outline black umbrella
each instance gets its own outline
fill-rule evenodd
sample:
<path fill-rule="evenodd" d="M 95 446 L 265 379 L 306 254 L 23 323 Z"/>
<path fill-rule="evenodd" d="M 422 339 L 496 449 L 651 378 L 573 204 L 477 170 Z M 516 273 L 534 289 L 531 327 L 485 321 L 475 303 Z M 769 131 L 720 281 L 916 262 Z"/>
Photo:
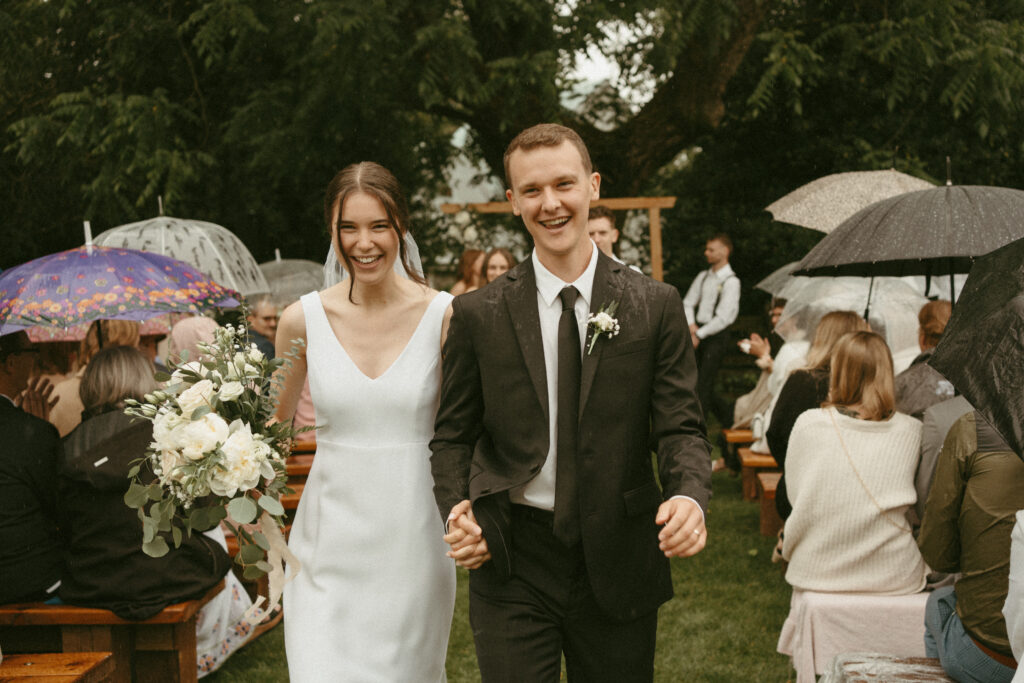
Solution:
<path fill-rule="evenodd" d="M 823 239 L 802 259 L 794 275 L 903 276 L 907 275 L 942 276 L 969 272 L 973 259 L 1024 236 L 1024 191 L 1001 187 L 948 185 L 904 194 L 874 203 L 851 216 Z"/>
<path fill-rule="evenodd" d="M 992 425 L 1018 454 L 1024 457 L 1024 239 L 1020 239 L 978 259 L 971 270 L 955 310 L 936 349 L 928 362 L 947 378 Z"/>

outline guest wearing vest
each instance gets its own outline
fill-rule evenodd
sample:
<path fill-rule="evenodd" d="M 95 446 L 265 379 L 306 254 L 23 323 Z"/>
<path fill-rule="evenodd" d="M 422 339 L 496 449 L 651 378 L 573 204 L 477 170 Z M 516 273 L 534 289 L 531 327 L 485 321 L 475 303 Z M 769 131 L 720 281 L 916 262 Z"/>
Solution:
<path fill-rule="evenodd" d="M 692 341 L 696 350 L 698 370 L 698 396 L 706 418 L 713 412 L 721 425 L 731 424 L 731 412 L 721 399 L 714 395 L 714 382 L 729 342 L 726 330 L 735 320 L 739 312 L 740 282 L 729 264 L 732 247 L 731 239 L 722 232 L 710 238 L 706 243 L 704 254 L 710 268 L 700 273 L 691 284 L 683 301 Z"/>

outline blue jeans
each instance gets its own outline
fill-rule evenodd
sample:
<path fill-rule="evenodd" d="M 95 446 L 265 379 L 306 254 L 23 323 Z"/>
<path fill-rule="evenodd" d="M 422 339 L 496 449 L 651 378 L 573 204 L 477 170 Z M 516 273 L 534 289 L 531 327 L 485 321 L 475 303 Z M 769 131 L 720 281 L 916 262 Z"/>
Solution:
<path fill-rule="evenodd" d="M 977 647 L 966 632 L 960 619 L 955 610 L 956 596 L 953 586 L 947 586 L 936 590 L 930 595 L 926 605 L 924 642 L 927 656 L 940 659 L 941 664 L 949 676 L 962 683 L 1011 683 L 1015 670 L 994 660 Z"/>

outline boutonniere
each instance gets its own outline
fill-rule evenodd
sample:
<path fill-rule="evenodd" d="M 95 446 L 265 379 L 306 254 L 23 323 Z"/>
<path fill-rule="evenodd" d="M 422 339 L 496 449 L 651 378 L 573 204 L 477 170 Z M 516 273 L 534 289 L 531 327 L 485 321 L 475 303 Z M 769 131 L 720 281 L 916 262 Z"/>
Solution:
<path fill-rule="evenodd" d="M 620 330 L 619 322 L 614 316 L 618 303 L 616 301 L 602 307 L 597 313 L 588 315 L 588 327 L 591 331 L 591 338 L 587 350 L 587 355 L 590 355 L 595 345 L 597 340 L 601 335 L 605 335 L 611 338 L 617 335 Z"/>

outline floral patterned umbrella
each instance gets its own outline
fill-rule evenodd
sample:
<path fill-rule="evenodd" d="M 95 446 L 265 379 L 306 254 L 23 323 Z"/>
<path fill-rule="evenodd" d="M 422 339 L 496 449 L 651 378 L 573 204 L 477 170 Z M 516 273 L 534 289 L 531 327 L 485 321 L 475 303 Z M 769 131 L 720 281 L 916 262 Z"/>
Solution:
<path fill-rule="evenodd" d="M 0 335 L 38 327 L 69 329 L 99 319 L 143 320 L 169 313 L 197 314 L 208 307 L 234 307 L 239 305 L 236 293 L 217 284 L 187 264 L 162 255 L 127 249 L 86 246 L 39 258 L 6 271 L 0 277 Z"/>
<path fill-rule="evenodd" d="M 26 330 L 30 341 L 37 343 L 45 342 L 80 341 L 85 338 L 91 323 L 83 323 L 79 325 L 68 327 L 59 327 L 39 326 L 31 327 Z M 164 314 L 141 321 L 139 332 L 140 336 L 161 335 L 167 335 L 178 320 L 185 317 L 191 317 L 192 314 L 181 313 Z"/>

